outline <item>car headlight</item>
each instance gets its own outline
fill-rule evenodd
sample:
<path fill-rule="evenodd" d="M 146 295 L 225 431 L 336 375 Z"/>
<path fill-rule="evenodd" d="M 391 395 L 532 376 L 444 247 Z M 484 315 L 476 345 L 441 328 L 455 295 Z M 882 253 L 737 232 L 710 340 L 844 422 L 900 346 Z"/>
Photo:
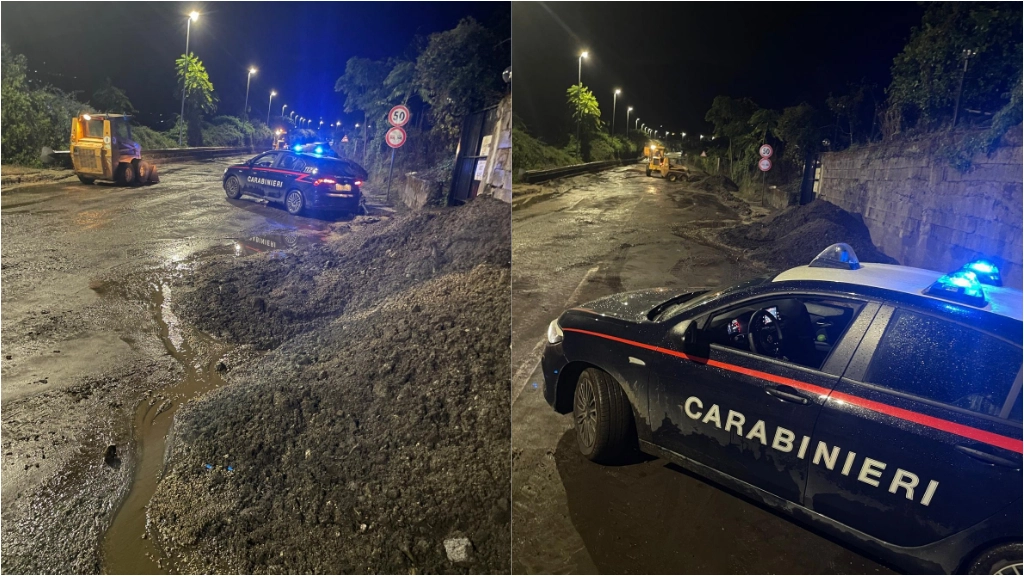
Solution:
<path fill-rule="evenodd" d="M 547 332 L 547 339 L 550 344 L 554 344 L 559 343 L 563 341 L 563 333 L 556 319 L 552 321 L 549 325 Z"/>

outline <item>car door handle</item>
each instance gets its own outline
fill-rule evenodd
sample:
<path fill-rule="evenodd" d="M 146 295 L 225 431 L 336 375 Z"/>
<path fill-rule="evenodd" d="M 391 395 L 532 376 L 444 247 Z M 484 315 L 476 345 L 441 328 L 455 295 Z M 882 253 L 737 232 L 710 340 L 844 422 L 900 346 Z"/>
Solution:
<path fill-rule="evenodd" d="M 774 396 L 785 401 L 805 405 L 809 403 L 809 399 L 805 396 L 797 392 L 794 388 L 787 386 L 778 386 L 780 387 L 766 389 L 767 394 Z"/>
<path fill-rule="evenodd" d="M 993 465 L 1010 468 L 1021 469 L 1021 462 L 1008 459 L 993 455 L 983 451 L 957 444 L 956 449 L 961 452 L 977 460 Z"/>

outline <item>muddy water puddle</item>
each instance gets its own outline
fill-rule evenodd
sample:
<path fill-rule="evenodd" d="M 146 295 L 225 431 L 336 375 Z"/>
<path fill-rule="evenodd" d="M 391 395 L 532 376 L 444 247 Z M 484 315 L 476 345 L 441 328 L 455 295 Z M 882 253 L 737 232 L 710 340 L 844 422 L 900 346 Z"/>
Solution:
<path fill-rule="evenodd" d="M 163 472 L 167 436 L 178 408 L 183 404 L 216 388 L 225 382 L 216 367 L 219 359 L 230 350 L 229 346 L 216 342 L 209 336 L 183 326 L 170 309 L 170 287 L 165 284 L 150 286 L 150 311 L 159 328 L 160 338 L 167 352 L 181 364 L 185 372 L 183 380 L 176 385 L 158 392 L 148 399 L 144 399 L 136 410 L 132 427 L 135 451 L 131 454 L 105 454 L 109 465 L 120 465 L 120 458 L 132 458 L 135 462 L 130 489 L 103 538 L 101 552 L 105 572 L 112 574 L 157 574 L 173 572 L 173 559 L 164 557 L 147 531 L 147 507 Z"/>

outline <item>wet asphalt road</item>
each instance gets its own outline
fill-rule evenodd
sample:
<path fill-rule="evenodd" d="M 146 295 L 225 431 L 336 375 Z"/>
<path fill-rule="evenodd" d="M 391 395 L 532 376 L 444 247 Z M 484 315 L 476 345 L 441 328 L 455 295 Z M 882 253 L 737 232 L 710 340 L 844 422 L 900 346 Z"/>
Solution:
<path fill-rule="evenodd" d="M 532 196 L 513 198 L 513 380 L 512 385 L 513 483 L 513 573 L 888 573 L 889 569 L 760 506 L 657 458 L 626 466 L 601 466 L 585 460 L 576 450 L 570 415 L 556 415 L 543 399 L 539 357 L 547 324 L 567 307 L 616 292 L 653 287 L 716 286 L 736 282 L 755 273 L 756 268 L 718 250 L 680 237 L 686 227 L 716 227 L 741 221 L 737 204 L 677 183 L 646 177 L 640 166 L 630 166 L 535 187 Z"/>
<path fill-rule="evenodd" d="M 188 274 L 188 263 L 209 254 L 244 254 L 313 242 L 344 229 L 347 218 L 325 214 L 294 218 L 280 207 L 249 199 L 227 200 L 219 183 L 224 167 L 242 159 L 226 158 L 196 163 L 160 165 L 161 183 L 139 188 L 81 184 L 75 179 L 3 190 L 0 202 L 2 233 L 2 424 L 3 572 L 93 572 L 102 568 L 98 542 L 131 481 L 130 463 L 134 406 L 147 398 L 159 413 L 170 397 L 161 392 L 182 382 L 188 370 L 168 347 L 159 327 L 162 307 L 152 297 L 166 292 L 164 284 L 169 275 Z"/>

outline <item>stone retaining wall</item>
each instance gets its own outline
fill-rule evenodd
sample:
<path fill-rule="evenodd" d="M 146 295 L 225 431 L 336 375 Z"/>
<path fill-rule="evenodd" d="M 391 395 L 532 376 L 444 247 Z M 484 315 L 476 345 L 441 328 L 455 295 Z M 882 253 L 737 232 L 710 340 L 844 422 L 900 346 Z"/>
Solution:
<path fill-rule="evenodd" d="M 940 144 L 934 139 L 878 144 L 823 155 L 817 196 L 863 217 L 874 243 L 884 252 L 906 265 L 942 271 L 952 270 L 977 257 L 995 258 L 1001 266 L 1005 284 L 1018 288 L 1022 287 L 1022 226 L 1024 206 L 1021 130 L 1019 126 L 1010 131 L 992 155 L 981 154 L 973 159 L 971 171 L 960 173 L 940 153 Z"/>

